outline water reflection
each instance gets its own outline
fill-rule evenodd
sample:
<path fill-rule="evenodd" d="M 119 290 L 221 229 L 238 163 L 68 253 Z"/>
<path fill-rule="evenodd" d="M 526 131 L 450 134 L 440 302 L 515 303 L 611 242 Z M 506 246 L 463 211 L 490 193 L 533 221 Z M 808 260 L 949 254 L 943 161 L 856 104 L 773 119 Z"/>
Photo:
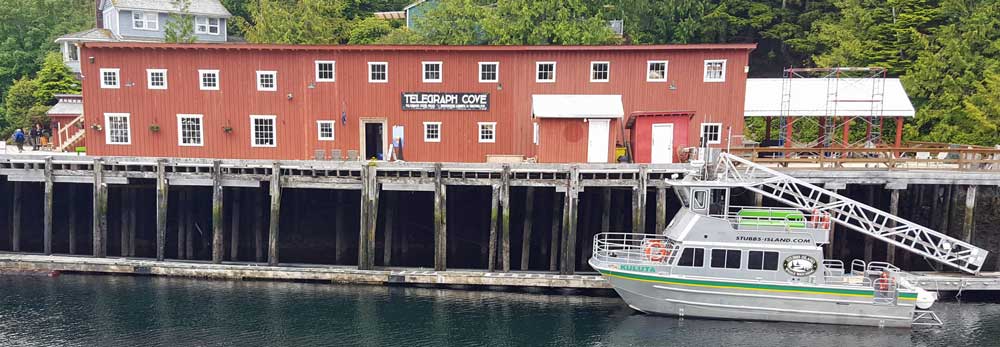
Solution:
<path fill-rule="evenodd" d="M 769 346 L 835 346 L 872 345 L 876 346 L 941 345 L 993 345 L 1000 336 L 1000 305 L 977 303 L 943 303 L 934 307 L 948 324 L 945 328 L 909 330 L 805 324 L 683 319 L 636 314 L 617 298 L 535 293 L 450 290 L 406 287 L 359 286 L 298 283 L 211 281 L 170 278 L 65 275 L 57 279 L 33 277 L 0 277 L 0 345 L 47 346 L 257 346 L 310 346 L 314 345 L 359 346 L 525 345 L 670 346 L 764 345 Z"/>

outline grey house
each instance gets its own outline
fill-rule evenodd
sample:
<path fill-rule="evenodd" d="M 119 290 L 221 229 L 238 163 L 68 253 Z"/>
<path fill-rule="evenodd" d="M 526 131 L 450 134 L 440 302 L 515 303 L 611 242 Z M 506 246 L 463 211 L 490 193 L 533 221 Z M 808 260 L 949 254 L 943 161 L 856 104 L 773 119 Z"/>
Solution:
<path fill-rule="evenodd" d="M 96 0 L 95 13 L 96 27 L 85 31 L 64 35 L 54 41 L 59 44 L 65 62 L 74 72 L 79 73 L 79 63 L 80 57 L 78 44 L 82 42 L 108 42 L 121 41 L 144 42 L 160 42 L 164 41 L 166 24 L 171 20 L 170 14 L 182 14 L 181 10 L 173 0 Z M 227 33 L 226 24 L 231 15 L 219 0 L 191 0 L 187 13 L 194 17 L 194 31 L 198 42 L 206 43 L 219 42 L 227 42 L 229 38 Z"/>

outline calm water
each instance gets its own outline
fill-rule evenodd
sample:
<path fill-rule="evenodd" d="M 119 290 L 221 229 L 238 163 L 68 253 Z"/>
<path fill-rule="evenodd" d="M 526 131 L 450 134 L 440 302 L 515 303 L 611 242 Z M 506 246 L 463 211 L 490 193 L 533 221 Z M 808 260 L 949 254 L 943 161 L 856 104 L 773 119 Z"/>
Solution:
<path fill-rule="evenodd" d="M 564 295 L 322 284 L 212 281 L 167 278 L 66 275 L 56 278 L 15 276 L 0 277 L 0 345 L 7 346 L 383 346 L 454 346 L 477 345 L 504 346 L 730 346 L 751 345 L 774 346 L 981 346 L 1000 345 L 1000 303 L 943 303 L 934 307 L 948 323 L 945 328 L 909 330 L 779 323 L 720 321 L 647 316 L 634 313 L 617 298 Z"/>

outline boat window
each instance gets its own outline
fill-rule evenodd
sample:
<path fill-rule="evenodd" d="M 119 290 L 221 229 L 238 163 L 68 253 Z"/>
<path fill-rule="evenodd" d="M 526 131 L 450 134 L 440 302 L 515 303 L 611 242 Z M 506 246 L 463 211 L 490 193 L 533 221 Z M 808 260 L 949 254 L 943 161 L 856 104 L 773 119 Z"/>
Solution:
<path fill-rule="evenodd" d="M 755 270 L 777 270 L 778 264 L 778 252 L 753 251 L 749 251 L 748 258 L 748 269 Z"/>
<path fill-rule="evenodd" d="M 708 195 L 706 190 L 695 190 L 694 193 L 693 205 L 693 209 L 700 210 L 705 210 L 706 206 Z"/>
<path fill-rule="evenodd" d="M 711 263 L 711 267 L 717 268 L 740 269 L 741 251 L 739 250 L 713 249 L 711 255 L 712 256 Z"/>
<path fill-rule="evenodd" d="M 728 192 L 727 189 L 712 189 L 712 194 L 710 198 L 709 211 L 709 215 L 724 215 L 726 211 L 727 206 L 727 202 L 726 200 Z"/>
<path fill-rule="evenodd" d="M 704 262 L 704 248 L 685 248 L 682 253 L 680 257 L 678 262 L 678 266 L 702 267 Z"/>

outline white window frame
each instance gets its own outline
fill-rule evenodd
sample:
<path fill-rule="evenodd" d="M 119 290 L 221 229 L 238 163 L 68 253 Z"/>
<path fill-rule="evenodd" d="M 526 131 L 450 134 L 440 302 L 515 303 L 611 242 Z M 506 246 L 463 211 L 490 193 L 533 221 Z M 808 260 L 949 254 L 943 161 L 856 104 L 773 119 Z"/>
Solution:
<path fill-rule="evenodd" d="M 204 136 L 204 130 L 205 126 L 204 122 L 203 115 L 199 114 L 177 114 L 178 146 L 187 147 L 199 147 L 204 146 L 205 139 Z M 186 119 L 198 119 L 199 123 L 198 136 L 199 143 L 183 143 L 184 136 L 183 121 Z"/>
<path fill-rule="evenodd" d="M 669 61 L 665 60 L 651 60 L 647 62 L 646 75 L 646 82 L 666 82 L 668 79 L 669 65 Z M 661 63 L 664 65 L 664 70 L 663 77 L 659 79 L 650 78 L 650 74 L 651 68 L 653 64 L 658 64 Z"/>
<path fill-rule="evenodd" d="M 318 60 L 314 62 L 315 72 L 315 82 L 336 82 L 336 61 L 328 60 Z M 320 74 L 320 64 L 331 64 L 331 78 L 322 78 Z"/>
<path fill-rule="evenodd" d="M 388 83 L 389 78 L 388 71 L 388 62 L 368 62 L 368 83 Z M 385 80 L 373 80 L 372 77 L 373 70 L 371 69 L 376 65 L 383 65 L 385 68 Z"/>
<path fill-rule="evenodd" d="M 275 115 L 250 115 L 250 143 L 251 147 L 256 148 L 272 148 L 277 147 L 277 123 Z M 256 144 L 257 140 L 256 136 L 255 123 L 257 119 L 262 119 L 271 120 L 272 124 L 272 130 L 273 140 L 271 145 L 260 145 Z"/>
<path fill-rule="evenodd" d="M 699 140 L 705 137 L 706 131 L 706 127 L 711 126 L 718 126 L 717 140 L 713 141 L 706 141 L 706 144 L 721 144 L 722 127 L 722 123 L 702 123 L 700 129 L 700 133 Z"/>
<path fill-rule="evenodd" d="M 424 137 L 424 142 L 434 142 L 436 143 L 441 142 L 442 132 L 442 122 L 423 122 Z M 428 138 L 428 125 L 437 125 L 437 138 Z"/>
<path fill-rule="evenodd" d="M 591 61 L 590 66 L 590 82 L 594 82 L 605 83 L 610 81 L 610 61 Z M 607 64 L 607 78 L 603 79 L 595 79 L 594 75 L 596 71 L 594 69 L 597 64 Z"/>
<path fill-rule="evenodd" d="M 317 137 L 319 141 L 335 141 L 335 134 L 336 120 L 317 120 Z M 330 126 L 330 136 L 326 138 L 323 134 L 322 127 L 325 124 Z"/>
<path fill-rule="evenodd" d="M 481 143 L 495 143 L 497 136 L 497 131 L 496 122 L 478 122 L 477 132 L 478 142 Z M 492 139 L 483 139 L 483 126 L 486 125 L 492 126 L 493 134 Z"/>
<path fill-rule="evenodd" d="M 133 10 L 131 19 L 132 25 L 132 29 L 138 30 L 151 31 L 159 31 L 159 13 L 155 12 Z M 143 22 L 143 27 L 137 27 L 136 24 L 138 22 Z M 138 14 L 141 18 L 139 19 L 135 18 Z M 149 15 L 152 15 L 152 19 L 150 19 Z M 153 23 L 152 27 L 151 28 L 150 23 Z"/>
<path fill-rule="evenodd" d="M 272 70 L 257 70 L 256 73 L 256 79 L 257 91 L 277 91 L 277 72 Z M 273 80 L 272 87 L 267 87 L 263 86 L 261 77 L 265 75 L 271 75 Z"/>
<path fill-rule="evenodd" d="M 147 69 L 147 88 L 153 90 L 164 90 L 168 89 L 168 84 L 167 69 Z M 157 86 L 153 85 L 153 73 L 163 73 L 163 86 Z"/>
<path fill-rule="evenodd" d="M 199 79 L 198 79 L 200 90 L 220 90 L 221 80 L 221 75 L 219 70 L 213 70 L 199 69 Z M 215 86 L 211 87 L 207 87 L 204 83 L 204 76 L 207 74 L 215 74 L 216 80 Z"/>
<path fill-rule="evenodd" d="M 102 89 L 119 89 L 121 86 L 121 76 L 119 68 L 102 68 L 98 71 L 100 71 L 100 81 Z M 111 85 L 106 83 L 105 77 L 105 73 L 114 73 L 115 77 L 115 84 Z"/>
<path fill-rule="evenodd" d="M 723 59 L 719 59 L 717 60 L 705 60 L 703 65 L 704 69 L 703 72 L 704 82 L 725 82 L 725 80 L 727 69 L 727 60 Z M 709 78 L 708 73 L 708 69 L 709 65 L 714 63 L 721 63 L 722 65 L 721 77 L 717 78 Z"/>
<path fill-rule="evenodd" d="M 499 79 L 499 62 L 478 62 L 478 82 L 483 83 L 498 83 Z M 489 65 L 493 65 L 495 68 L 495 79 L 491 80 L 485 80 L 482 78 L 483 72 L 483 67 Z"/>
<path fill-rule="evenodd" d="M 536 64 L 535 77 L 536 83 L 553 83 L 556 81 L 557 63 L 554 61 L 537 61 Z M 543 80 L 539 78 L 540 66 L 544 64 L 551 64 L 553 68 L 552 71 L 552 78 Z"/>
<path fill-rule="evenodd" d="M 222 21 L 220 18 L 203 16 L 195 16 L 195 34 L 216 35 L 221 35 L 221 25 Z M 213 18 L 216 22 L 215 25 L 210 24 Z M 216 29 L 216 33 L 212 33 L 211 30 L 213 27 Z M 205 30 L 203 32 L 200 28 L 204 26 Z M 205 23 L 200 23 L 203 21 Z"/>
<path fill-rule="evenodd" d="M 109 145 L 131 145 L 131 135 L 132 133 L 131 128 L 130 113 L 104 113 L 104 123 L 105 143 Z M 111 138 L 112 130 L 110 126 L 111 123 L 110 120 L 111 117 L 125 117 L 127 127 L 126 131 L 127 135 L 127 141 L 123 142 L 112 142 Z"/>
<path fill-rule="evenodd" d="M 443 80 L 443 63 L 440 61 L 421 61 L 422 73 L 422 83 L 441 83 Z M 438 68 L 438 79 L 427 79 L 427 65 L 434 65 L 436 64 Z"/>

